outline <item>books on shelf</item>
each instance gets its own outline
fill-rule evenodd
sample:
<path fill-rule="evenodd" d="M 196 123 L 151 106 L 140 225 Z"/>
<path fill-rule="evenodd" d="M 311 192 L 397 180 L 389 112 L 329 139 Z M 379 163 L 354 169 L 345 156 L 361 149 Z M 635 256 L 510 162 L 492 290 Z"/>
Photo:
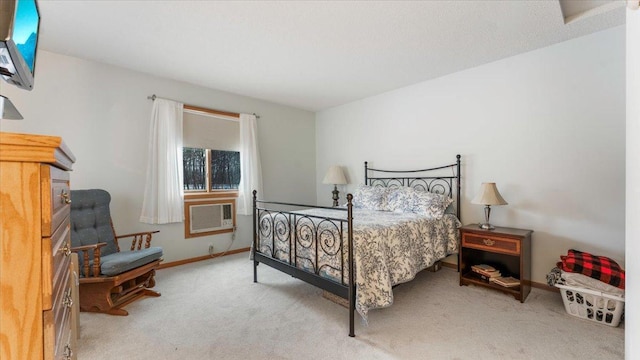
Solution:
<path fill-rule="evenodd" d="M 517 279 L 510 276 L 508 277 L 497 277 L 489 279 L 490 282 L 506 287 L 516 287 L 520 285 L 520 280 Z"/>
<path fill-rule="evenodd" d="M 472 265 L 472 269 L 476 270 L 489 271 L 496 271 L 496 270 L 493 266 L 485 264 L 475 264 L 477 265 Z"/>
<path fill-rule="evenodd" d="M 493 278 L 500 277 L 501 275 L 500 271 L 489 265 L 483 264 L 479 264 L 477 265 L 472 265 L 471 268 L 472 271 L 477 274 L 482 278 L 486 280 Z"/>
<path fill-rule="evenodd" d="M 481 279 L 504 287 L 516 287 L 520 286 L 520 280 L 515 278 L 511 276 L 502 276 L 501 272 L 494 267 L 490 265 L 486 264 L 477 264 L 471 266 L 471 269 L 474 274 Z"/>

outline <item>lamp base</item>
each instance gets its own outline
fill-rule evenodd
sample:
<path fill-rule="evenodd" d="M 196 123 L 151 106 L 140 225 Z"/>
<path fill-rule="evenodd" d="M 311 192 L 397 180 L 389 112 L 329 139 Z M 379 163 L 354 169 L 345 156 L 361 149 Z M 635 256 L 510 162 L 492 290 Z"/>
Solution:
<path fill-rule="evenodd" d="M 480 224 L 479 226 L 481 229 L 488 230 L 494 230 L 495 228 L 494 226 L 489 223 L 490 215 L 491 210 L 490 205 L 486 204 L 484 209 L 485 215 L 485 223 Z"/>
<path fill-rule="evenodd" d="M 494 226 L 488 223 L 482 223 L 484 224 L 479 224 L 479 228 L 483 229 L 484 230 L 494 230 L 495 228 Z"/>
<path fill-rule="evenodd" d="M 333 198 L 332 196 L 333 202 L 333 207 L 335 207 L 339 206 L 339 192 L 337 189 L 337 185 L 334 185 L 334 189 L 332 192 Z"/>

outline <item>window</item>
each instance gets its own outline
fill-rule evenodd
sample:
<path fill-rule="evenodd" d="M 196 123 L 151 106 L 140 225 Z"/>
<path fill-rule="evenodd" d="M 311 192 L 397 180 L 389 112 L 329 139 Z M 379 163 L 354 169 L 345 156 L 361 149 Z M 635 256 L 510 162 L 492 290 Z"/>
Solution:
<path fill-rule="evenodd" d="M 183 123 L 183 173 L 185 205 L 185 237 L 189 238 L 224 233 L 233 232 L 236 224 L 236 200 L 241 175 L 240 158 L 240 132 L 238 119 L 226 116 L 213 116 L 201 111 L 191 111 L 185 107 Z"/>
<path fill-rule="evenodd" d="M 183 149 L 184 191 L 207 191 L 205 192 L 220 190 L 238 190 L 240 179 L 240 153 L 236 151 L 217 150 L 185 147 Z"/>
<path fill-rule="evenodd" d="M 207 188 L 206 183 L 207 178 L 206 174 L 207 174 L 206 166 L 207 162 L 206 149 L 192 148 L 185 147 L 183 150 L 183 183 L 184 181 L 183 189 L 187 191 L 192 190 L 204 190 Z"/>

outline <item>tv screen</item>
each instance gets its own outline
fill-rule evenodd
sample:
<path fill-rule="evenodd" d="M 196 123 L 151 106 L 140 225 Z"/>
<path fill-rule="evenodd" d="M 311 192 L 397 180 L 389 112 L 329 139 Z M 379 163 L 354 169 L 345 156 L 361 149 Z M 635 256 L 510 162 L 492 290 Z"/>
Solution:
<path fill-rule="evenodd" d="M 39 16 L 35 1 L 19 0 L 17 3 L 17 8 L 15 16 L 13 32 L 13 39 L 20 53 L 27 64 L 31 73 L 33 74 L 35 62 L 35 56 L 38 34 Z"/>
<path fill-rule="evenodd" d="M 0 72 L 6 81 L 24 89 L 31 90 L 33 86 L 38 38 L 38 34 L 40 18 L 37 4 L 35 0 L 3 0 L 0 9 L 0 34 L 2 41 L 0 45 Z"/>

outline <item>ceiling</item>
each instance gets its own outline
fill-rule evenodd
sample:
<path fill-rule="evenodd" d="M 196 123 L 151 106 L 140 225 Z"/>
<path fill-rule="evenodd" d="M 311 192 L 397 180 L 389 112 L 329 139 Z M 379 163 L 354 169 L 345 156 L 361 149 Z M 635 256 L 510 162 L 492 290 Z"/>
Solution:
<path fill-rule="evenodd" d="M 69 1 L 39 0 L 41 19 L 40 49 L 110 64 L 168 78 L 312 111 L 318 111 L 504 58 L 623 24 L 625 20 L 625 1 L 555 0 L 529 1 L 245 1 L 117 1 L 113 0 Z"/>

